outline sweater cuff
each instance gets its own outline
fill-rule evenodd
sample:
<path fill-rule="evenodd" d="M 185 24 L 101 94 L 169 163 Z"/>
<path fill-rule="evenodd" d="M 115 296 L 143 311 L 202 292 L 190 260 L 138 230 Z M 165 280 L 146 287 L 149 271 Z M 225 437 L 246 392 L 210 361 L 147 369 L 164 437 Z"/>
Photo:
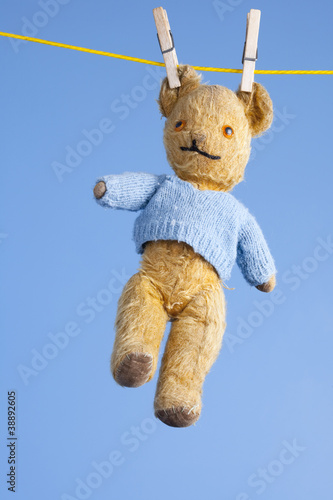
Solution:
<path fill-rule="evenodd" d="M 114 188 L 116 183 L 115 180 L 114 176 L 110 175 L 108 176 L 104 176 L 97 179 L 96 183 L 101 182 L 101 181 L 105 183 L 106 187 L 106 191 L 103 196 L 99 199 L 96 198 L 96 202 L 101 206 L 103 207 L 114 208 L 114 209 L 118 208 L 117 200 L 115 194 L 116 189 L 112 189 Z"/>

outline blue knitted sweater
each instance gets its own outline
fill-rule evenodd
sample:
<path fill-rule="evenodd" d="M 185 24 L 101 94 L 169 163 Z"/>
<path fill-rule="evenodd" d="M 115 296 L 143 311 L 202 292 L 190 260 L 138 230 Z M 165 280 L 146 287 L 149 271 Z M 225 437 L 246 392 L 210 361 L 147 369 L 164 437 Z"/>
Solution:
<path fill-rule="evenodd" d="M 231 269 L 236 261 L 248 283 L 255 286 L 266 282 L 276 272 L 274 262 L 260 228 L 254 218 L 243 205 L 229 193 L 206 190 L 198 190 L 189 183 L 180 179 L 174 175 L 156 175 L 144 173 L 123 173 L 125 174 L 105 176 L 98 180 L 105 182 L 107 190 L 103 197 L 97 201 L 101 206 L 135 211 L 143 210 L 134 223 L 134 238 L 137 252 L 142 254 L 144 242 L 155 240 L 176 240 L 185 242 L 214 266 L 222 280 L 230 279 Z"/>

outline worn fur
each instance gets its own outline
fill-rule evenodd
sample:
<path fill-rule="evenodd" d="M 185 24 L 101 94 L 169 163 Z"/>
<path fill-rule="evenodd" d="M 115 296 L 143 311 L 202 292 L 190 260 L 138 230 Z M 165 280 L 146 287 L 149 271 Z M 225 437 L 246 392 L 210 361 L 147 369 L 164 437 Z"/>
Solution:
<path fill-rule="evenodd" d="M 158 353 L 167 321 L 172 321 L 171 331 L 164 354 L 155 399 L 155 412 L 161 420 L 170 423 L 172 418 L 179 420 L 181 413 L 183 426 L 192 424 L 200 415 L 202 385 L 207 374 L 219 352 L 225 327 L 225 300 L 218 275 L 213 267 L 187 244 L 174 241 L 149 242 L 146 246 L 139 272 L 129 280 L 120 299 L 116 321 L 117 334 L 111 361 L 113 376 L 122 385 L 134 386 L 132 383 L 125 384 L 119 374 L 122 370 L 122 365 L 131 353 L 142 354 L 152 361 L 142 383 L 149 381 L 155 373 L 158 357 Z"/>

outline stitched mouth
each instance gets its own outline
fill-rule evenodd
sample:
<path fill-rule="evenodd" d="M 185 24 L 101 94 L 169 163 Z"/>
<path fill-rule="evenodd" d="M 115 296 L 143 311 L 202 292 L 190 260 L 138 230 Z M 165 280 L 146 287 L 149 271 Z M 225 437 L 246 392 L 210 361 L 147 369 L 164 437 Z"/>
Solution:
<path fill-rule="evenodd" d="M 192 145 L 190 148 L 186 147 L 181 147 L 179 148 L 183 151 L 189 151 L 196 152 L 204 156 L 213 160 L 218 160 L 222 158 L 220 156 L 212 155 L 204 151 L 199 150 L 197 146 L 196 145 L 196 140 L 194 140 L 192 141 Z"/>

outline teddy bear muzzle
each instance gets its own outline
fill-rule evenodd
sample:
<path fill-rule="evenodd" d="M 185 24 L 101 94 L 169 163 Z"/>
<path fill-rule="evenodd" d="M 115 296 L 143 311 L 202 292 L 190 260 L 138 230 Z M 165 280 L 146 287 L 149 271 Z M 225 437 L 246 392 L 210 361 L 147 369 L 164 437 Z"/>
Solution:
<path fill-rule="evenodd" d="M 196 152 L 204 156 L 213 160 L 217 160 L 221 159 L 221 157 L 216 155 L 212 155 L 198 148 L 196 139 L 192 139 L 192 144 L 190 148 L 181 146 L 180 149 L 183 151 L 191 151 Z"/>

